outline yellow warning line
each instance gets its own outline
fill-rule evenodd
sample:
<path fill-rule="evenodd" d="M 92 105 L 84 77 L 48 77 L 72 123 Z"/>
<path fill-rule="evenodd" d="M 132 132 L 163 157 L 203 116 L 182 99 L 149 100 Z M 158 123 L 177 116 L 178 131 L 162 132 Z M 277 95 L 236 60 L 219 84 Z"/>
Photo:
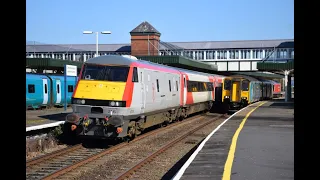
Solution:
<path fill-rule="evenodd" d="M 259 107 L 266 103 L 267 102 L 263 102 L 249 112 L 242 121 L 235 133 L 232 139 L 231 145 L 230 148 L 228 155 L 227 160 L 225 164 L 222 180 L 230 180 L 231 176 L 231 171 L 233 163 L 235 151 L 236 149 L 236 145 L 239 134 L 243 127 L 247 119 L 251 113 Z"/>

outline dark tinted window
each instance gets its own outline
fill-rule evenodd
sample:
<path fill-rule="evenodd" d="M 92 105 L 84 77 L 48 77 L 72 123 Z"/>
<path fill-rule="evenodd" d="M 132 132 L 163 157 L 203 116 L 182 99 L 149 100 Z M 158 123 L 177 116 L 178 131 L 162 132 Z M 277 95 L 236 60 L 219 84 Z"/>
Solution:
<path fill-rule="evenodd" d="M 73 92 L 73 85 L 68 85 L 68 92 Z"/>
<path fill-rule="evenodd" d="M 45 94 L 47 94 L 47 84 L 45 84 Z"/>
<path fill-rule="evenodd" d="M 133 70 L 132 82 L 138 82 L 138 76 L 137 67 L 134 67 Z"/>
<path fill-rule="evenodd" d="M 157 86 L 157 92 L 159 92 L 159 83 L 158 79 L 156 80 Z"/>
<path fill-rule="evenodd" d="M 35 85 L 33 84 L 29 84 L 28 87 L 28 93 L 35 93 Z"/>
<path fill-rule="evenodd" d="M 81 79 L 90 80 L 112 81 L 124 82 L 128 81 L 127 80 L 129 69 L 129 67 L 111 66 L 102 66 L 89 64 L 85 64 L 87 65 L 84 65 L 84 68 Z"/>
<path fill-rule="evenodd" d="M 231 90 L 231 80 L 227 79 L 225 79 L 224 84 L 224 90 Z"/>
<path fill-rule="evenodd" d="M 242 82 L 242 86 L 241 87 L 242 91 L 248 91 L 249 89 L 249 81 L 247 80 L 243 80 Z"/>
<path fill-rule="evenodd" d="M 187 91 L 190 92 L 199 92 L 212 91 L 213 89 L 213 83 L 211 82 L 205 82 L 191 81 L 187 81 Z"/>

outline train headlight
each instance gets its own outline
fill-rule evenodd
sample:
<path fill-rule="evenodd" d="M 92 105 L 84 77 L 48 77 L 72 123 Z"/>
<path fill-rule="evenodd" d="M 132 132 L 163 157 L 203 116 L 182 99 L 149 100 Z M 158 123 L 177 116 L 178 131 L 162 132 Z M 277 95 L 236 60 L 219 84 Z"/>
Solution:
<path fill-rule="evenodd" d="M 82 100 L 80 99 L 72 99 L 72 103 L 75 104 L 85 104 L 86 102 L 83 98 Z"/>
<path fill-rule="evenodd" d="M 227 99 L 231 97 L 228 96 L 223 97 Z"/>
<path fill-rule="evenodd" d="M 85 100 L 81 100 L 81 104 L 85 104 Z"/>
<path fill-rule="evenodd" d="M 113 101 L 111 101 L 110 104 L 110 106 L 115 106 L 116 103 Z"/>
<path fill-rule="evenodd" d="M 246 101 L 247 97 L 241 97 L 241 99 L 245 99 Z"/>
<path fill-rule="evenodd" d="M 126 105 L 124 101 L 111 101 L 109 104 L 109 106 L 116 107 L 125 107 L 125 105 Z"/>

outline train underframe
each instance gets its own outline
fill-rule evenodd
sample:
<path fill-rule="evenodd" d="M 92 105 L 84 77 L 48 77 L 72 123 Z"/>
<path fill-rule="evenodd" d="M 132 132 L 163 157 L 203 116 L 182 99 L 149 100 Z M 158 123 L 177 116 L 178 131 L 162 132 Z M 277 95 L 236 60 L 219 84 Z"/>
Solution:
<path fill-rule="evenodd" d="M 110 112 L 110 107 L 105 107 L 87 106 L 85 107 L 90 108 L 100 109 L 98 112 L 92 113 L 81 112 L 77 111 L 67 116 L 67 119 L 64 125 L 64 132 L 70 135 L 72 134 L 76 136 L 93 138 L 106 139 L 125 138 L 134 139 L 138 135 L 148 128 L 159 125 L 164 126 L 173 122 L 182 120 L 192 114 L 203 111 L 209 111 L 213 106 L 213 101 L 204 102 L 182 107 L 171 108 L 160 111 L 149 113 L 130 116 L 112 115 L 112 108 Z M 107 112 L 109 113 L 102 113 Z"/>
<path fill-rule="evenodd" d="M 248 104 L 248 100 L 245 98 L 241 98 L 241 100 L 236 102 L 230 101 L 230 109 L 234 109 L 238 110 L 239 109 L 247 106 Z"/>

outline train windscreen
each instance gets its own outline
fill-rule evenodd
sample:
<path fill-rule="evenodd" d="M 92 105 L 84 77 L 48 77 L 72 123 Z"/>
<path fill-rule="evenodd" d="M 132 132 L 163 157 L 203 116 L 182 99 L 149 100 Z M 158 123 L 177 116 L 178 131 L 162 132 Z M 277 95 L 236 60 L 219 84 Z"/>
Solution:
<path fill-rule="evenodd" d="M 224 84 L 224 90 L 231 90 L 231 80 L 227 79 L 225 79 Z"/>
<path fill-rule="evenodd" d="M 105 66 L 89 64 L 85 64 L 83 70 L 81 79 L 88 80 L 108 81 L 122 82 L 126 82 L 127 80 L 128 75 L 129 71 L 129 67 L 121 66 Z"/>
<path fill-rule="evenodd" d="M 247 80 L 243 80 L 242 83 L 241 87 L 242 91 L 248 91 L 249 89 L 249 81 Z"/>

